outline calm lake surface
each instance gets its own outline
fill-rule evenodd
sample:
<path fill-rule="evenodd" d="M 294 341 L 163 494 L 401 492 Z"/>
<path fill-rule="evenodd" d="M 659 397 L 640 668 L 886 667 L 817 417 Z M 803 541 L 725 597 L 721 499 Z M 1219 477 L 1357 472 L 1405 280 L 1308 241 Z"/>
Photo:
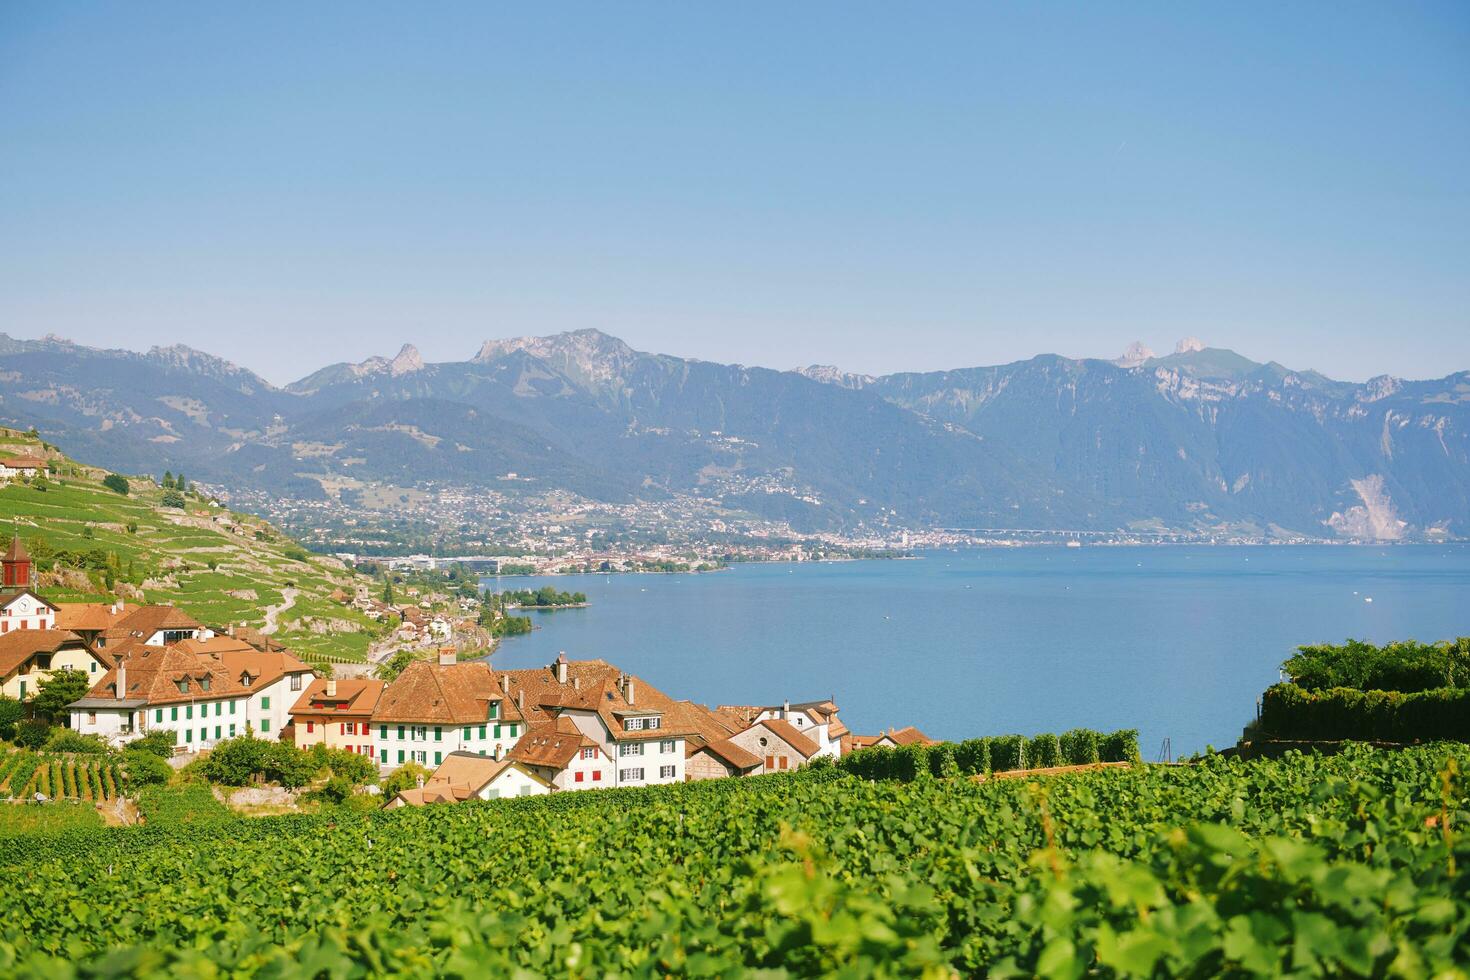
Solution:
<path fill-rule="evenodd" d="M 1470 545 L 1390 547 L 1046 547 L 929 552 L 916 560 L 812 564 L 752 564 L 710 574 L 486 578 L 486 587 L 519 589 L 549 584 L 588 595 L 592 608 L 532 614 L 538 631 L 502 642 L 492 661 L 502 669 L 546 665 L 563 649 L 570 658 L 601 658 L 632 671 L 670 695 L 707 703 L 764 704 L 834 697 L 849 728 L 862 734 L 913 723 L 934 737 L 1137 727 L 1145 757 L 1154 758 L 1166 736 L 1177 754 L 1233 744 L 1254 713 L 1256 699 L 1297 644 L 1358 638 L 1436 640 L 1470 633 Z"/>

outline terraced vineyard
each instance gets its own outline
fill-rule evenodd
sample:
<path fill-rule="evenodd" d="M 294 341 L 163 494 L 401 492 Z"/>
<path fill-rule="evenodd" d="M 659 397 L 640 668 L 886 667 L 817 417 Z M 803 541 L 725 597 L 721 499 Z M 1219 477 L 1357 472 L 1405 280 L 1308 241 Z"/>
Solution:
<path fill-rule="evenodd" d="M 109 800 L 118 796 L 122 785 L 121 771 L 116 760 L 99 756 L 42 754 L 25 751 L 14 751 L 0 754 L 0 798 L 30 799 L 37 792 L 54 799 L 74 799 L 92 802 Z"/>
<path fill-rule="evenodd" d="M 81 568 L 70 565 L 57 571 L 43 590 L 49 598 L 66 601 L 103 601 L 106 578 L 140 587 L 145 601 L 175 604 L 208 625 L 263 625 L 267 608 L 284 606 L 288 587 L 295 598 L 280 616 L 281 629 L 275 637 L 306 660 L 318 663 L 361 662 L 380 625 L 330 597 L 339 588 L 351 595 L 361 578 L 331 558 L 311 554 L 265 521 L 188 497 L 183 508 L 163 506 L 164 491 L 150 479 L 130 478 L 127 496 L 103 486 L 105 472 L 61 457 L 15 430 L 0 429 L 0 454 L 50 455 L 54 474 L 40 483 L 14 480 L 0 486 L 0 524 L 19 531 L 42 566 L 50 553 L 84 557 Z"/>
<path fill-rule="evenodd" d="M 783 969 L 793 975 L 1169 975 L 1459 975 L 1470 958 L 1470 802 L 1459 768 L 1468 748 L 1438 744 L 1392 754 L 1356 747 L 1339 756 L 1104 770 L 1040 780 L 977 781 L 963 777 L 868 781 L 832 769 L 641 790 L 617 790 L 379 812 L 68 832 L 0 844 L 0 974 L 23 976 L 229 972 L 277 975 L 730 975 Z"/>

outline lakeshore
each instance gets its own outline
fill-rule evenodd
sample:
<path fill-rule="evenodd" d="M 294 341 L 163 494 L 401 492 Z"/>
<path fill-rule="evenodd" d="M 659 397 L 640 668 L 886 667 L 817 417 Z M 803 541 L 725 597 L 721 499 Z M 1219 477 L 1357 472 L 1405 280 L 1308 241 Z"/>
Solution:
<path fill-rule="evenodd" d="M 543 663 L 557 655 L 605 657 L 666 681 L 694 698 L 734 697 L 757 701 L 777 687 L 796 696 L 836 697 L 855 731 L 915 723 L 933 737 L 963 737 L 969 732 L 1041 731 L 1081 724 L 1104 730 L 1137 725 L 1146 757 L 1154 757 L 1168 737 L 1174 754 L 1233 744 L 1252 717 L 1256 697 L 1299 643 L 1412 638 L 1431 641 L 1468 632 L 1462 610 L 1470 596 L 1470 547 L 1454 544 L 1381 546 L 1169 546 L 1067 549 L 1061 546 L 926 552 L 917 560 L 738 564 L 720 576 L 574 576 L 597 609 L 548 621 L 531 635 L 509 638 L 493 654 L 498 667 Z M 544 581 L 569 589 L 564 577 Z"/>

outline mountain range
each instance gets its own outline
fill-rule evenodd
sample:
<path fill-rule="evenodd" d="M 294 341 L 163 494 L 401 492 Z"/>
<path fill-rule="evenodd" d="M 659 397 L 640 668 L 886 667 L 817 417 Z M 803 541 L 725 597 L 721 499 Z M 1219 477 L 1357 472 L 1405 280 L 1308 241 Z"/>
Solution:
<path fill-rule="evenodd" d="M 428 363 L 408 344 L 396 356 L 328 366 L 282 388 L 220 358 L 181 345 L 138 352 L 89 348 L 60 339 L 16 340 L 0 333 L 0 422 L 36 429 L 71 454 L 125 473 L 183 470 L 193 479 L 303 498 L 321 497 L 324 477 L 409 486 L 432 482 L 496 488 L 563 489 L 608 502 L 695 495 L 811 530 L 886 521 L 917 527 L 1251 529 L 1263 535 L 1391 539 L 1470 535 L 1470 371 L 1422 382 L 1381 377 L 1351 384 L 1187 340 L 1162 358 L 1137 343 L 1116 361 L 1046 355 L 998 366 L 872 376 L 817 366 L 784 372 L 644 353 L 594 329 L 548 336 L 489 340 L 466 362 Z"/>

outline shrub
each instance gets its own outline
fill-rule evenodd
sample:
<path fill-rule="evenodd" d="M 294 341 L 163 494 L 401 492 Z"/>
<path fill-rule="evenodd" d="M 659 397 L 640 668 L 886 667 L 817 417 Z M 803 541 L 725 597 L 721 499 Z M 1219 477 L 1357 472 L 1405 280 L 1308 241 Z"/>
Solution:
<path fill-rule="evenodd" d="M 1136 729 L 1123 729 L 1102 737 L 1099 752 L 1101 762 L 1122 762 L 1137 763 L 1141 761 L 1138 744 L 1139 734 Z"/>
<path fill-rule="evenodd" d="M 128 744 L 129 748 L 148 753 L 167 759 L 173 756 L 177 738 L 176 733 L 171 730 L 154 730 Z"/>
<path fill-rule="evenodd" d="M 177 508 L 181 509 L 185 507 L 185 499 L 182 493 L 173 489 L 168 489 L 163 492 L 161 502 L 163 507 Z"/>
<path fill-rule="evenodd" d="M 105 754 L 108 750 L 107 743 L 98 735 L 83 735 L 70 729 L 57 728 L 53 731 L 44 747 L 47 752 L 93 754 Z"/>
<path fill-rule="evenodd" d="M 384 782 L 382 787 L 384 800 L 390 800 L 404 790 L 416 787 L 417 783 L 420 778 L 427 781 L 432 773 L 421 764 L 410 762 L 399 767 L 390 774 Z"/>
<path fill-rule="evenodd" d="M 17 725 L 24 718 L 24 708 L 20 700 L 0 694 L 0 739 L 11 740 L 15 738 Z"/>
<path fill-rule="evenodd" d="M 378 768 L 370 756 L 329 748 L 322 744 L 318 744 L 308 751 L 317 772 L 329 768 L 333 776 L 347 778 L 354 786 L 378 782 Z"/>
<path fill-rule="evenodd" d="M 1021 768 L 1041 768 L 1059 766 L 1061 758 L 1059 742 L 1056 735 L 1048 733 L 1035 736 L 1026 743 L 1025 752 L 1025 765 Z"/>
<path fill-rule="evenodd" d="M 18 745 L 33 750 L 39 750 L 50 739 L 51 727 L 47 722 L 40 720 L 31 720 L 19 724 L 16 729 L 15 740 Z"/>
<path fill-rule="evenodd" d="M 929 774 L 936 778 L 949 778 L 959 776 L 960 772 L 956 758 L 955 747 L 952 743 L 942 742 L 928 748 L 927 757 Z"/>
<path fill-rule="evenodd" d="M 1338 645 L 1304 646 L 1281 666 L 1293 683 L 1308 691 L 1323 691 L 1335 688 L 1351 688 L 1363 691 L 1377 690 L 1409 693 L 1444 688 L 1470 688 L 1470 637 L 1462 637 L 1455 641 L 1426 644 L 1410 640 L 1378 646 L 1354 640 Z"/>
<path fill-rule="evenodd" d="M 1073 729 L 1063 734 L 1059 739 L 1061 756 L 1064 763 L 1070 765 L 1086 765 L 1101 761 L 1100 745 L 1102 737 L 1099 733 L 1088 729 Z"/>
<path fill-rule="evenodd" d="M 1004 735 L 989 739 L 992 771 L 1008 771 L 1024 768 L 1026 761 L 1026 739 L 1019 735 Z"/>
<path fill-rule="evenodd" d="M 990 771 L 990 752 L 989 741 L 982 737 L 961 742 L 955 748 L 956 763 L 960 772 L 966 775 L 981 775 Z"/>
<path fill-rule="evenodd" d="M 1264 692 L 1259 730 L 1277 738 L 1408 741 L 1442 739 L 1470 742 L 1470 689 L 1447 688 L 1409 693 L 1376 690 L 1364 691 L 1343 687 L 1311 692 L 1295 684 L 1276 684 Z"/>
<path fill-rule="evenodd" d="M 166 784 L 172 778 L 173 770 L 171 766 L 157 755 L 151 752 L 129 748 L 123 753 L 122 778 L 130 788 L 135 790 L 146 786 Z"/>

